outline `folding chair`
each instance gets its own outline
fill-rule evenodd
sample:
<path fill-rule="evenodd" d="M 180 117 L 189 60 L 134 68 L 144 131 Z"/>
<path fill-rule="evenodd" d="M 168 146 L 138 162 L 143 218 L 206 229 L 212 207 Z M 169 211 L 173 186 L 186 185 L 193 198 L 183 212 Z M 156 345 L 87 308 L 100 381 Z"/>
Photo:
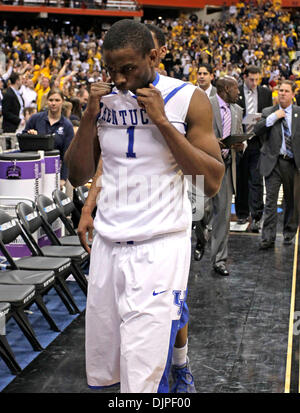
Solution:
<path fill-rule="evenodd" d="M 72 262 L 70 258 L 55 258 L 43 256 L 39 256 L 33 245 L 31 243 L 21 225 L 17 219 L 12 217 L 4 211 L 0 209 L 0 250 L 8 263 L 8 268 L 12 270 L 26 270 L 32 273 L 44 271 L 53 271 L 55 278 L 55 289 L 70 314 L 81 313 L 67 285 L 66 280 L 72 273 Z M 28 247 L 32 255 L 20 258 L 16 260 L 11 256 L 6 247 L 6 245 L 16 240 L 20 235 Z"/>
<path fill-rule="evenodd" d="M 39 309 L 47 321 L 51 329 L 58 332 L 60 331 L 55 322 L 51 316 L 42 298 L 53 288 L 54 288 L 60 297 L 62 294 L 55 283 L 55 272 L 50 270 L 46 271 L 32 271 L 20 270 L 15 268 L 11 270 L 6 270 L 0 271 L 0 286 L 4 284 L 7 285 L 34 285 L 36 289 L 36 302 Z M 13 261 L 12 266 L 15 267 L 15 266 Z"/>
<path fill-rule="evenodd" d="M 10 370 L 12 374 L 18 374 L 22 370 L 20 366 L 16 360 L 15 356 L 6 338 L 5 332 L 6 328 L 6 324 L 11 310 L 11 305 L 7 302 L 0 302 L 0 355 L 3 360 L 7 366 Z"/>
<path fill-rule="evenodd" d="M 80 186 L 76 188 L 74 188 L 75 199 L 73 200 L 75 201 L 74 203 L 76 206 L 76 203 L 82 207 L 83 207 L 84 204 L 88 194 L 89 188 L 85 186 Z"/>
<path fill-rule="evenodd" d="M 65 226 L 65 227 L 70 235 L 78 236 L 71 222 L 68 218 L 72 213 L 76 214 L 79 219 L 80 215 L 74 204 L 74 203 L 64 192 L 57 189 L 55 189 L 52 193 L 53 200 L 57 208 L 59 213 L 59 217 Z M 64 239 L 67 237 L 62 237 L 61 239 L 60 237 L 60 242 L 64 244 Z"/>
<path fill-rule="evenodd" d="M 52 241 L 51 237 L 58 239 L 51 226 L 43 218 L 40 214 L 29 205 L 21 201 L 16 207 L 16 214 L 28 239 L 30 244 L 32 244 L 38 256 L 50 258 L 51 257 L 64 258 L 71 259 L 71 272 L 84 294 L 87 294 L 87 281 L 85 276 L 80 267 L 89 259 L 89 254 L 80 246 L 63 246 L 60 244 L 48 245 L 40 247 L 35 239 L 34 240 L 33 234 L 37 232 L 42 227 L 51 241 Z M 54 203 L 49 198 L 45 197 L 53 205 Z M 42 206 L 36 208 L 39 210 L 43 208 Z"/>
<path fill-rule="evenodd" d="M 53 200 L 59 213 L 59 217 L 65 228 L 70 235 L 60 237 L 59 240 L 62 245 L 81 245 L 79 238 L 76 231 L 73 226 L 72 221 L 68 217 L 73 213 L 78 214 L 80 220 L 80 215 L 73 202 L 65 193 L 57 189 L 52 192 Z M 87 239 L 88 246 L 91 246 L 92 242 Z"/>
<path fill-rule="evenodd" d="M 41 351 L 43 348 L 39 342 L 25 312 L 35 301 L 35 289 L 34 285 L 0 285 L 0 303 L 10 303 L 11 309 L 8 315 L 13 317 L 16 322 L 31 345 L 34 351 Z"/>

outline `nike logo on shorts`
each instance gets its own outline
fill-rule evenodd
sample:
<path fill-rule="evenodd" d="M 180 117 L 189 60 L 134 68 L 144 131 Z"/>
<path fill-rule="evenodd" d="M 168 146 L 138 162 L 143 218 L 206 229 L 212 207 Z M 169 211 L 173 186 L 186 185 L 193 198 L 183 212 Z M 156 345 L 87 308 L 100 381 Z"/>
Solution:
<path fill-rule="evenodd" d="M 166 292 L 167 290 L 162 291 L 158 292 L 155 292 L 155 289 L 153 292 L 153 296 L 155 296 Z"/>

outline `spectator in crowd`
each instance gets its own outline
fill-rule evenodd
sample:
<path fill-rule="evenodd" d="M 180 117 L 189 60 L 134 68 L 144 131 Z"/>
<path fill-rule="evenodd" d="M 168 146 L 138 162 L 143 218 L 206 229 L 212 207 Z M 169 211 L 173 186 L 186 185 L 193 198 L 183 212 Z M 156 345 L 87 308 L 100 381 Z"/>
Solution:
<path fill-rule="evenodd" d="M 47 94 L 47 104 L 48 110 L 36 113 L 31 116 L 25 126 L 24 132 L 35 134 L 55 134 L 55 148 L 60 151 L 61 166 L 60 175 L 60 184 L 61 190 L 65 184 L 68 178 L 68 170 L 64 161 L 64 155 L 74 135 L 73 126 L 69 119 L 62 115 L 62 111 L 64 99 L 62 91 L 54 88 Z"/>
<path fill-rule="evenodd" d="M 32 79 L 27 76 L 23 76 L 23 83 L 20 89 L 20 93 L 23 99 L 25 108 L 28 107 L 37 107 L 37 93 L 34 89 L 34 84 Z"/>
<path fill-rule="evenodd" d="M 71 114 L 70 118 L 71 120 L 75 120 L 80 121 L 82 114 L 81 108 L 80 101 L 78 97 L 72 97 L 68 99 L 71 102 L 72 106 Z"/>
<path fill-rule="evenodd" d="M 40 111 L 44 109 L 46 104 L 47 98 L 47 96 L 50 91 L 50 78 L 44 75 L 42 75 L 42 77 L 35 88 L 35 90 L 37 94 L 37 110 Z"/>
<path fill-rule="evenodd" d="M 32 115 L 37 112 L 37 109 L 34 107 L 25 107 L 24 110 L 24 117 L 26 123 Z"/>
<path fill-rule="evenodd" d="M 14 132 L 18 129 L 19 125 L 22 126 L 25 124 L 23 112 L 24 108 L 24 102 L 22 97 L 19 92 L 22 83 L 22 79 L 19 73 L 13 72 L 10 76 L 10 86 L 4 94 L 2 104 L 2 109 L 3 119 L 2 128 L 4 132 Z"/>
<path fill-rule="evenodd" d="M 210 49 L 209 48 L 209 39 L 206 35 L 202 35 L 200 38 L 200 56 L 199 63 L 211 63 L 212 59 L 212 53 Z"/>
<path fill-rule="evenodd" d="M 216 88 L 212 83 L 214 77 L 212 67 L 208 64 L 203 64 L 199 66 L 198 71 L 198 79 L 197 77 L 198 82 L 198 86 L 203 90 L 204 90 L 208 97 L 214 96 L 216 93 Z"/>
<path fill-rule="evenodd" d="M 88 100 L 89 96 L 89 93 L 86 87 L 82 87 L 84 88 L 81 88 L 77 95 L 77 97 L 79 100 L 80 107 L 81 111 L 81 117 L 87 105 Z"/>

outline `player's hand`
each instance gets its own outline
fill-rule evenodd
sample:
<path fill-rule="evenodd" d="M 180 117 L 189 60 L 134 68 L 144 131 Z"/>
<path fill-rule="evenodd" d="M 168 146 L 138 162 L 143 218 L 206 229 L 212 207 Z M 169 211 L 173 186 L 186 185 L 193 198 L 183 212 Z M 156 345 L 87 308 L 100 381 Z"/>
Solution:
<path fill-rule="evenodd" d="M 93 98 L 100 98 L 105 95 L 110 93 L 112 88 L 112 83 L 108 82 L 99 81 L 99 82 L 92 83 L 90 89 L 90 97 Z"/>
<path fill-rule="evenodd" d="M 91 250 L 87 242 L 87 233 L 88 235 L 88 241 L 92 242 L 93 236 L 93 228 L 94 230 L 93 218 L 90 212 L 91 211 L 86 211 L 83 206 L 80 220 L 78 226 L 77 232 L 81 243 L 84 249 L 90 254 Z"/>
<path fill-rule="evenodd" d="M 166 116 L 164 108 L 164 102 L 162 97 L 160 91 L 151 84 L 150 83 L 149 88 L 141 88 L 136 90 L 137 101 L 140 107 L 144 108 L 149 116 L 153 122 L 157 124 L 162 120 L 166 120 Z"/>
<path fill-rule="evenodd" d="M 91 84 L 91 85 L 87 106 L 87 110 L 91 112 L 95 112 L 98 114 L 100 107 L 99 109 L 99 104 L 102 97 L 102 96 L 106 95 L 110 93 L 112 89 L 112 83 L 100 81 L 101 82 L 96 82 Z"/>

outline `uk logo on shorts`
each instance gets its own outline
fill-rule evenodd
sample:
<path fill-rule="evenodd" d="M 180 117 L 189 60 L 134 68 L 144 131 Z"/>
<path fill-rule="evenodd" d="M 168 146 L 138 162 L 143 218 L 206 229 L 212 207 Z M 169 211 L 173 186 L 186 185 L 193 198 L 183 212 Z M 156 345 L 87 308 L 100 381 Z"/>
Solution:
<path fill-rule="evenodd" d="M 174 300 L 174 305 L 178 307 L 178 309 L 177 314 L 180 315 L 182 314 L 184 302 L 186 298 L 186 289 L 185 291 L 179 290 L 173 290 Z"/>

